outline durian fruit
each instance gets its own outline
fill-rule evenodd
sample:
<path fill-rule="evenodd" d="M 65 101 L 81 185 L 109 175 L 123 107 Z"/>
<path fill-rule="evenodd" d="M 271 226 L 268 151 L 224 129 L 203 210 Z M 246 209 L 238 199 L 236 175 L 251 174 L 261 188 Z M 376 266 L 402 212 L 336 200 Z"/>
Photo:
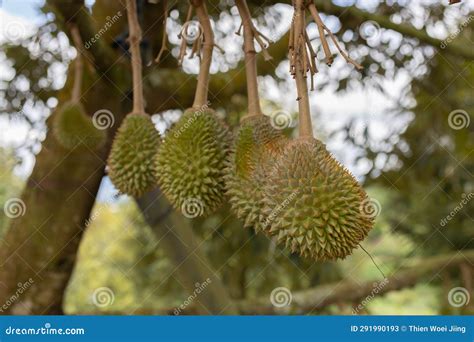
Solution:
<path fill-rule="evenodd" d="M 70 101 L 65 103 L 55 114 L 53 121 L 53 132 L 57 140 L 64 148 L 69 149 L 82 148 L 86 147 L 93 150 L 102 147 L 106 140 L 106 132 L 97 128 L 93 125 L 92 118 L 87 115 L 81 103 Z"/>
<path fill-rule="evenodd" d="M 365 213 L 363 208 L 368 199 L 365 192 L 350 173 L 337 161 L 330 154 L 326 149 L 324 144 L 313 138 L 292 140 L 274 164 L 264 186 L 265 195 L 263 212 L 267 217 L 264 228 L 267 233 L 276 237 L 278 242 L 283 244 L 300 255 L 318 260 L 327 260 L 342 259 L 349 255 L 367 235 L 373 224 L 373 217 Z"/>
<path fill-rule="evenodd" d="M 272 164 L 284 148 L 288 140 L 282 133 L 282 131 L 276 129 L 271 125 L 269 117 L 264 115 L 251 115 L 243 120 L 236 137 L 232 151 L 228 159 L 226 173 L 226 185 L 227 193 L 231 207 L 238 218 L 242 220 L 245 227 L 253 228 L 257 231 L 261 230 L 262 221 L 266 218 L 262 215 L 263 195 L 264 197 L 262 184 L 267 176 Z"/>
<path fill-rule="evenodd" d="M 142 113 L 131 113 L 126 116 L 118 130 L 115 136 L 108 161 L 108 165 L 109 169 L 108 174 L 112 182 L 120 192 L 136 197 L 139 197 L 156 186 L 157 182 L 157 172 L 156 165 L 154 161 L 158 152 L 160 141 L 160 137 L 149 115 Z"/>
<path fill-rule="evenodd" d="M 202 109 L 187 109 L 176 125 L 168 131 L 156 159 L 156 167 L 159 171 L 158 176 L 159 183 L 163 192 L 176 209 L 181 210 L 188 201 L 199 201 L 200 209 L 193 217 L 208 215 L 222 204 L 224 197 L 224 188 L 225 162 L 230 148 L 231 140 L 230 132 L 224 124 L 216 115 L 214 111 L 208 108 Z"/>

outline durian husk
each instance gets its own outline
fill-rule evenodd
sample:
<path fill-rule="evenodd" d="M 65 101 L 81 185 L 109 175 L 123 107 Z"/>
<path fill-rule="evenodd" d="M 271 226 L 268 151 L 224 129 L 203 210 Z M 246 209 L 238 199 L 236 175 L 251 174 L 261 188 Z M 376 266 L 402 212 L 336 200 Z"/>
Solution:
<path fill-rule="evenodd" d="M 291 141 L 275 163 L 264 185 L 264 206 L 263 213 L 267 217 L 264 226 L 265 233 L 276 237 L 277 241 L 300 255 L 318 260 L 328 260 L 343 259 L 352 252 L 367 235 L 374 223 L 374 218 L 364 212 L 363 208 L 368 198 L 365 192 L 348 170 L 330 155 L 324 144 L 315 139 L 306 138 Z"/>
<path fill-rule="evenodd" d="M 127 115 L 116 133 L 108 160 L 108 174 L 112 182 L 120 192 L 135 197 L 139 197 L 148 191 L 153 189 L 157 184 L 157 173 L 156 165 L 154 161 L 158 153 L 160 142 L 160 136 L 153 123 L 149 115 L 142 113 L 132 113 Z"/>
<path fill-rule="evenodd" d="M 266 178 L 271 168 L 272 164 L 284 148 L 288 141 L 287 137 L 281 131 L 276 129 L 271 125 L 269 117 L 264 115 L 252 115 L 244 119 L 241 124 L 235 139 L 232 151 L 229 156 L 227 164 L 226 175 L 226 185 L 227 193 L 231 207 L 236 216 L 243 221 L 244 227 L 253 228 L 258 232 L 262 229 L 261 227 L 265 217 L 262 213 L 263 199 L 264 195 L 262 185 Z"/>
<path fill-rule="evenodd" d="M 55 114 L 53 118 L 53 133 L 60 145 L 67 149 L 86 148 L 93 150 L 95 150 L 103 146 L 107 139 L 106 132 L 97 128 L 93 125 L 92 118 L 87 115 L 82 104 L 69 101 L 61 106 Z"/>
<path fill-rule="evenodd" d="M 225 188 L 224 180 L 225 170 L 225 161 L 229 152 L 232 138 L 230 133 L 224 122 L 220 120 L 212 109 L 191 109 L 186 110 L 178 122 L 167 133 L 156 160 L 156 164 L 159 171 L 158 178 L 161 190 L 177 210 L 182 210 L 188 201 L 198 201 L 200 209 L 193 217 L 206 216 L 214 211 L 223 203 Z"/>

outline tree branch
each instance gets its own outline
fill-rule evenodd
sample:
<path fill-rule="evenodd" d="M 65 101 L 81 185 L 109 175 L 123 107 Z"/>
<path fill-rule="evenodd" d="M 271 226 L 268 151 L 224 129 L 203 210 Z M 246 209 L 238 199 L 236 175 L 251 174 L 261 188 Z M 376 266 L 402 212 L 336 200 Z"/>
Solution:
<path fill-rule="evenodd" d="M 446 46 L 444 50 L 454 56 L 460 56 L 469 60 L 474 60 L 474 50 L 469 45 L 465 46 L 452 42 L 449 44 L 445 44 L 439 39 L 429 36 L 424 30 L 420 30 L 411 25 L 406 23 L 400 24 L 395 24 L 388 17 L 381 15 L 364 11 L 359 9 L 355 6 L 345 7 L 334 5 L 331 1 L 321 0 L 314 0 L 314 2 L 321 11 L 338 16 L 343 21 L 349 19 L 359 25 L 366 21 L 375 21 L 382 27 L 386 29 L 390 29 L 400 33 L 404 36 L 418 39 L 421 42 L 432 46 L 438 49 L 440 49 L 442 45 Z"/>

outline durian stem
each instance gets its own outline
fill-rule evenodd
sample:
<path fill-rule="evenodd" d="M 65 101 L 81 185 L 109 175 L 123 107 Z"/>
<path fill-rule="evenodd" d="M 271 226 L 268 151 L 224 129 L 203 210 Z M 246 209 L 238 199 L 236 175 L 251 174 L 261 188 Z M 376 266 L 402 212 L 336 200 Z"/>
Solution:
<path fill-rule="evenodd" d="M 235 2 L 242 20 L 243 30 L 244 44 L 243 46 L 245 54 L 245 65 L 247 85 L 248 103 L 248 112 L 247 116 L 258 115 L 262 115 L 259 99 L 257 76 L 256 52 L 254 44 L 254 32 L 252 28 L 253 26 L 249 9 L 246 0 L 237 0 Z"/>
<path fill-rule="evenodd" d="M 83 73 L 82 46 L 83 47 L 82 41 L 77 25 L 72 25 L 70 30 L 74 46 L 75 46 L 77 53 L 74 66 L 74 79 L 71 98 L 71 101 L 75 103 L 79 103 L 81 99 L 81 93 Z"/>
<path fill-rule="evenodd" d="M 141 29 L 139 25 L 135 0 L 127 0 L 127 13 L 129 28 L 129 41 L 131 56 L 133 83 L 133 108 L 132 112 L 137 113 L 144 113 L 143 87 L 142 80 L 142 64 L 140 48 L 141 36 Z"/>
<path fill-rule="evenodd" d="M 304 62 L 306 57 L 305 22 L 305 6 L 303 0 L 296 0 L 294 5 L 295 15 L 293 34 L 294 49 L 295 75 L 298 96 L 299 118 L 299 138 L 313 138 L 312 126 L 307 85 L 306 80 L 306 70 L 304 66 Z"/>
<path fill-rule="evenodd" d="M 192 4 L 194 7 L 200 24 L 203 30 L 203 35 L 202 54 L 195 96 L 193 107 L 198 109 L 208 105 L 208 89 L 210 68 L 211 64 L 214 45 L 214 37 L 210 22 L 210 21 L 206 6 L 205 1 L 201 0 L 192 0 Z"/>

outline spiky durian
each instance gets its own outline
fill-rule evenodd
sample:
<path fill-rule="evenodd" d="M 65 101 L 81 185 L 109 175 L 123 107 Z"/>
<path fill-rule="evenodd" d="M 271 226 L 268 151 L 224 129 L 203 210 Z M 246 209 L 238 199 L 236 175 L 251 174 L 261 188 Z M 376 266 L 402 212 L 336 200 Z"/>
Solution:
<path fill-rule="evenodd" d="M 229 131 L 213 110 L 207 109 L 195 110 L 190 108 L 183 115 L 178 122 L 166 135 L 156 160 L 159 183 L 163 192 L 176 209 L 182 210 L 184 214 L 191 217 L 204 216 L 210 213 L 219 207 L 223 201 L 224 195 L 224 186 L 225 162 L 230 146 L 231 137 Z M 186 212 L 188 204 L 195 207 L 192 214 Z"/>
<path fill-rule="evenodd" d="M 276 236 L 277 240 L 292 250 L 306 257 L 311 257 L 317 260 L 322 260 L 343 258 L 350 254 L 367 235 L 373 224 L 373 216 L 364 211 L 368 198 L 365 192 L 350 173 L 327 152 L 324 144 L 315 139 L 305 139 L 291 142 L 275 163 L 264 185 L 265 194 L 263 211 L 267 218 L 264 227 L 265 231 L 272 235 Z"/>
<path fill-rule="evenodd" d="M 226 172 L 226 186 L 227 192 L 231 206 L 238 218 L 242 220 L 245 227 L 252 227 L 259 231 L 264 218 L 261 211 L 263 203 L 262 200 L 263 195 L 262 182 L 264 182 L 272 163 L 281 152 L 287 142 L 287 138 L 283 135 L 281 130 L 275 129 L 270 123 L 270 118 L 263 115 L 254 115 L 247 118 L 242 122 L 235 140 L 233 148 L 228 160 Z"/>
<path fill-rule="evenodd" d="M 67 102 L 58 110 L 53 119 L 53 131 L 56 138 L 61 145 L 67 149 L 71 149 L 87 147 L 90 149 L 96 149 L 102 146 L 106 140 L 106 132 L 97 128 L 93 124 L 92 119 L 86 113 L 81 103 Z"/>
<path fill-rule="evenodd" d="M 112 182 L 120 192 L 136 197 L 138 197 L 150 190 L 157 184 L 157 174 L 156 165 L 154 161 L 158 152 L 160 141 L 160 137 L 149 115 L 142 113 L 131 113 L 126 116 L 118 130 L 115 136 L 108 161 L 109 170 L 108 174 Z"/>

